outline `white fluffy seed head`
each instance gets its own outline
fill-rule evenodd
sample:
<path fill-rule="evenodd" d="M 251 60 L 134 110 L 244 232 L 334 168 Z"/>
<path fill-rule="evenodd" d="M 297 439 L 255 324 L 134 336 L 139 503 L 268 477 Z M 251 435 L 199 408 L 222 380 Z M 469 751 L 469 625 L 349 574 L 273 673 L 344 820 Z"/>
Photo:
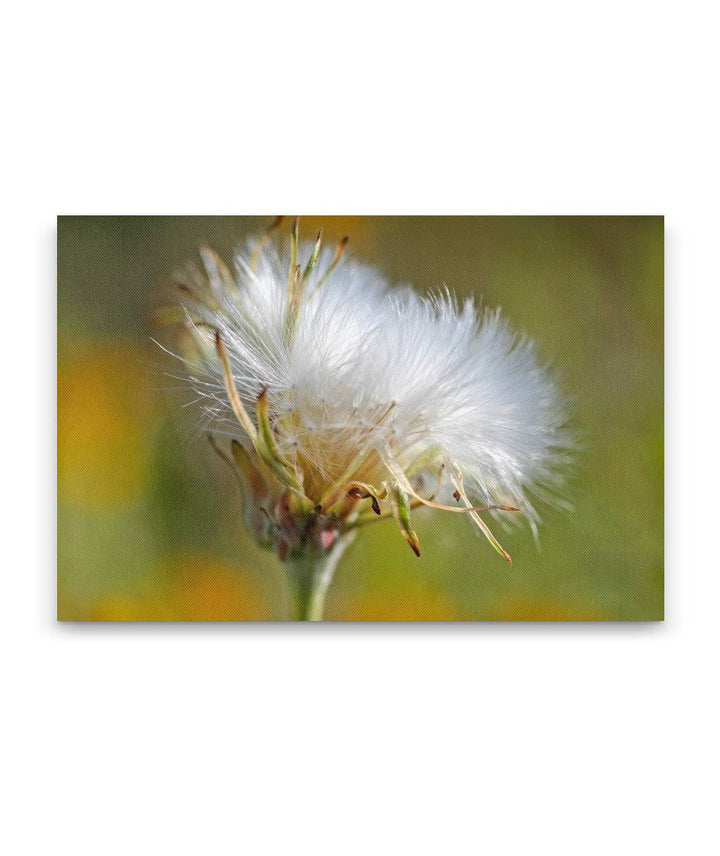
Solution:
<path fill-rule="evenodd" d="M 249 445 L 233 412 L 215 340 L 217 335 L 224 345 L 237 392 L 253 421 L 258 397 L 265 389 L 278 453 L 300 473 L 310 502 L 321 503 L 343 482 L 362 481 L 379 492 L 385 484 L 398 482 L 420 495 L 444 487 L 444 500 L 453 503 L 463 485 L 474 504 L 517 506 L 535 531 L 538 516 L 534 499 L 557 503 L 570 445 L 563 399 L 550 373 L 538 359 L 532 342 L 512 331 L 498 310 L 479 310 L 472 298 L 459 303 L 447 289 L 433 296 L 422 296 L 409 287 L 391 287 L 376 268 L 346 257 L 325 277 L 334 257 L 332 248 L 321 249 L 317 263 L 307 277 L 294 314 L 292 299 L 303 279 L 291 270 L 291 241 L 267 241 L 254 259 L 254 244 L 237 253 L 233 275 L 208 250 L 203 251 L 206 274 L 190 271 L 181 305 L 198 350 L 188 364 L 211 431 L 236 437 Z M 304 271 L 315 244 L 301 243 L 296 254 L 300 272 Z M 499 512 L 505 522 L 519 513 Z"/>

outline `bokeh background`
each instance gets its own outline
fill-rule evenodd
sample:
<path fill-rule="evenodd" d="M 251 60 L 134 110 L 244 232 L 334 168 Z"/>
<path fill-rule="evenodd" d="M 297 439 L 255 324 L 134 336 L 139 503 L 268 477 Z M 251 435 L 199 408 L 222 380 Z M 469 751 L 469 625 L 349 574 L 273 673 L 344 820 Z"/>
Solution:
<path fill-rule="evenodd" d="M 547 512 L 539 551 L 527 529 L 514 530 L 501 539 L 513 556 L 514 566 L 505 565 L 465 517 L 420 509 L 413 518 L 424 549 L 418 561 L 390 522 L 367 528 L 343 557 L 326 603 L 327 620 L 650 620 L 663 618 L 663 218 L 652 217 L 304 217 L 300 229 L 309 238 L 322 224 L 328 241 L 350 234 L 353 254 L 380 267 L 392 281 L 412 282 L 421 292 L 447 284 L 460 295 L 479 294 L 537 341 L 540 354 L 553 363 L 572 402 L 572 425 L 581 438 L 569 493 L 575 513 Z M 272 554 L 259 549 L 243 531 L 239 496 L 234 480 L 199 433 L 186 390 L 166 372 L 176 369 L 153 342 L 152 309 L 172 273 L 206 241 L 228 260 L 239 241 L 262 230 L 271 217 L 59 217 L 58 222 L 58 617 L 67 620 L 275 620 L 287 618 L 289 606 L 282 566 Z"/>

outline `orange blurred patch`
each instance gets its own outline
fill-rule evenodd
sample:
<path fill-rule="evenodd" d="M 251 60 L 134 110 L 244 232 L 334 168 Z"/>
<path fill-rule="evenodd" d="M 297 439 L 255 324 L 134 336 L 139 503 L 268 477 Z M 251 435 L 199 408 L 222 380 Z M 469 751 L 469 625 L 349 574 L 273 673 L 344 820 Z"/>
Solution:
<path fill-rule="evenodd" d="M 267 609 L 260 594 L 241 570 L 232 568 L 213 557 L 199 552 L 164 557 L 154 571 L 155 584 L 135 597 L 106 597 L 92 607 L 88 620 L 107 621 L 227 621 L 262 620 L 267 618 Z"/>
<path fill-rule="evenodd" d="M 439 591 L 414 583 L 410 588 L 374 593 L 367 593 L 356 599 L 345 604 L 339 615 L 335 616 L 338 620 L 361 621 L 448 621 L 457 620 L 458 616 L 451 602 Z"/>
<path fill-rule="evenodd" d="M 231 568 L 215 559 L 199 554 L 182 555 L 176 559 L 171 597 L 174 620 L 214 621 L 259 620 L 267 616 L 262 600 L 245 573 Z"/>
<path fill-rule="evenodd" d="M 133 504 L 140 498 L 147 484 L 149 475 L 149 451 L 147 439 L 150 403 L 144 377 L 143 352 L 135 343 L 124 341 L 86 347 L 58 361 L 58 490 L 61 501 L 84 507 L 116 510 Z"/>
<path fill-rule="evenodd" d="M 547 598 L 516 597 L 501 601 L 490 607 L 486 613 L 482 615 L 482 620 L 499 621 L 582 621 L 603 620 L 607 617 L 586 604 L 572 604 Z"/>

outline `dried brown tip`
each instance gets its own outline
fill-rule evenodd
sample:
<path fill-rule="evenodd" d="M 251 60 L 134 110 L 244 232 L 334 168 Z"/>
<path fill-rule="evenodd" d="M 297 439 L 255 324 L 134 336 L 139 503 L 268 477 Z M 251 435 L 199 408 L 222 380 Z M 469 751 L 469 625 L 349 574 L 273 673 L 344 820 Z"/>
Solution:
<path fill-rule="evenodd" d="M 417 539 L 413 539 L 407 534 L 403 533 L 405 539 L 417 557 L 421 558 L 421 553 L 418 540 Z"/>
<path fill-rule="evenodd" d="M 337 244 L 333 260 L 320 278 L 317 284 L 318 289 L 322 285 L 342 259 L 345 249 L 349 241 L 349 236 L 345 236 Z"/>
<path fill-rule="evenodd" d="M 344 255 L 345 251 L 350 239 L 349 236 L 345 236 L 337 243 L 336 250 L 332 265 L 333 268 L 341 261 Z"/>
<path fill-rule="evenodd" d="M 264 409 L 268 408 L 267 407 L 267 388 L 265 385 L 260 391 L 260 395 L 256 398 L 258 404 Z"/>
<path fill-rule="evenodd" d="M 378 499 L 374 494 L 357 487 L 352 487 L 347 492 L 346 497 L 356 499 L 370 499 L 373 512 L 378 515 L 381 515 L 381 511 Z"/>

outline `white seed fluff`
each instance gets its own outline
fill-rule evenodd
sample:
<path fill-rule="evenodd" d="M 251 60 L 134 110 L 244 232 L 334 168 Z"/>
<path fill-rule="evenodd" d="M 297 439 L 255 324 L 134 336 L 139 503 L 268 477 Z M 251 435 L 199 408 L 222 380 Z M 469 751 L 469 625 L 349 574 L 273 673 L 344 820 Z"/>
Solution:
<path fill-rule="evenodd" d="M 209 427 L 215 432 L 244 439 L 229 402 L 213 331 L 218 331 L 227 352 L 235 384 L 248 413 L 253 414 L 259 394 L 266 390 L 279 450 L 304 473 L 306 494 L 316 501 L 352 468 L 352 461 L 366 461 L 356 469 L 363 481 L 378 486 L 403 474 L 415 484 L 424 477 L 443 483 L 447 497 L 458 484 L 448 474 L 460 477 L 473 504 L 517 505 L 534 530 L 539 519 L 534 500 L 560 504 L 563 467 L 572 443 L 565 427 L 565 403 L 549 370 L 538 360 L 533 343 L 510 328 L 498 310 L 479 310 L 472 298 L 459 303 L 447 289 L 433 296 L 422 296 L 408 286 L 392 287 L 376 268 L 347 257 L 324 279 L 333 258 L 333 249 L 323 249 L 306 283 L 292 332 L 288 332 L 290 248 L 270 240 L 252 262 L 252 244 L 235 256 L 235 273 L 229 278 L 206 253 L 207 298 L 182 300 L 190 327 L 200 348 L 200 358 L 192 363 L 193 382 L 203 404 Z M 314 245 L 302 243 L 296 260 L 303 271 Z M 503 523 L 520 515 L 502 512 Z"/>

